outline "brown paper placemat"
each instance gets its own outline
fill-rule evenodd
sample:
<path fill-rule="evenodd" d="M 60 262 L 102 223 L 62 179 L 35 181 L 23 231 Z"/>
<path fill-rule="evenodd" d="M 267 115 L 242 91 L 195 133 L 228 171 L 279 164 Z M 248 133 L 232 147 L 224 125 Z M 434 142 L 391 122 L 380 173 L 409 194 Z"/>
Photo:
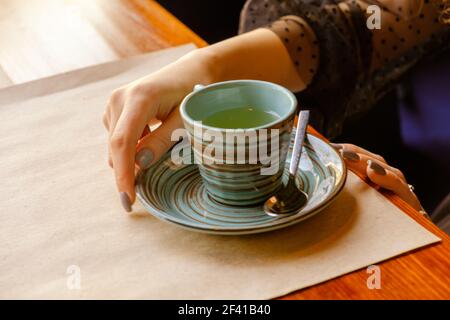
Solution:
<path fill-rule="evenodd" d="M 249 236 L 212 236 L 184 230 L 146 214 L 139 204 L 134 206 L 143 215 L 131 217 L 124 214 L 119 202 L 112 173 L 106 163 L 107 135 L 101 123 L 101 117 L 108 97 L 112 89 L 155 70 L 187 52 L 193 46 L 185 46 L 132 59 L 84 69 L 18 86 L 0 90 L 0 227 L 0 298 L 170 298 L 199 299 L 207 298 L 264 299 L 279 296 L 341 275 L 439 240 L 353 174 L 349 173 L 347 184 L 337 201 L 318 215 L 293 227 L 265 234 Z"/>
<path fill-rule="evenodd" d="M 12 84 L 12 82 L 2 68 L 0 64 L 0 88 L 3 88 L 8 86 Z"/>

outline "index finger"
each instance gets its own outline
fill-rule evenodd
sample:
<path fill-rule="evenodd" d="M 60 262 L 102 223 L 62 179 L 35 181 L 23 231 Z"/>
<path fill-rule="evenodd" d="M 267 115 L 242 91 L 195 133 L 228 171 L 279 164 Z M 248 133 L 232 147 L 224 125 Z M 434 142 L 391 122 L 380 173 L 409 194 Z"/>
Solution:
<path fill-rule="evenodd" d="M 110 140 L 111 155 L 115 174 L 117 188 L 120 194 L 121 200 L 124 207 L 127 211 L 131 211 L 131 205 L 135 200 L 134 181 L 135 183 L 135 161 L 136 145 L 141 136 L 143 131 L 147 124 L 147 120 L 141 111 L 142 105 L 136 106 L 131 107 L 126 105 L 118 120 L 115 128 Z"/>
<path fill-rule="evenodd" d="M 348 151 L 352 151 L 356 153 L 363 154 L 364 154 L 377 160 L 381 162 L 386 163 L 386 161 L 383 157 L 379 155 L 369 151 L 359 146 L 352 144 L 345 143 L 342 143 L 338 144 L 332 144 L 335 148 L 340 145 L 343 150 Z"/>

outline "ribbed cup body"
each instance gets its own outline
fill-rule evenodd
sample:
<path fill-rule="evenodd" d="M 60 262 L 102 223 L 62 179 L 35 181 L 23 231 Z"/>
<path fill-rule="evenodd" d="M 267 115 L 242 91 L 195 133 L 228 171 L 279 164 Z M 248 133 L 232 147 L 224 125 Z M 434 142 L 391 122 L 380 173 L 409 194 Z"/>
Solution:
<path fill-rule="evenodd" d="M 223 136 L 222 143 L 205 138 L 205 132 L 210 130 L 204 130 L 200 125 L 196 127 L 186 122 L 184 124 L 189 136 L 194 154 L 194 158 L 198 166 L 209 196 L 214 200 L 224 204 L 236 206 L 251 206 L 261 204 L 272 195 L 280 186 L 290 140 L 290 134 L 293 124 L 293 116 L 268 129 L 230 130 L 214 130 L 215 135 L 219 134 Z M 239 151 L 244 157 L 239 164 L 237 160 Z M 222 153 L 214 152 L 222 145 Z M 229 141 L 226 134 L 234 138 Z M 239 141 L 237 137 L 246 138 Z M 266 130 L 265 135 L 261 130 Z"/>

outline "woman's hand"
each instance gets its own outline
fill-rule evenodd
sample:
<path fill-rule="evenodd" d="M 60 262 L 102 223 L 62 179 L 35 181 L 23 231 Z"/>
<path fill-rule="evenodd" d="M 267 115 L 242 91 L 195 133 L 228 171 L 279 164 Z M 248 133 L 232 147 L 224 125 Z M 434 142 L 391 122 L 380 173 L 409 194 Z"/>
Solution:
<path fill-rule="evenodd" d="M 305 86 L 283 43 L 272 31 L 265 29 L 258 29 L 251 32 L 237 36 L 204 48 L 195 50 L 173 63 L 150 75 L 114 91 L 108 103 L 103 119 L 104 124 L 109 133 L 109 163 L 114 170 L 121 201 L 126 211 L 131 211 L 131 206 L 135 199 L 134 183 L 135 179 L 135 163 L 141 168 L 146 168 L 159 159 L 174 143 L 171 139 L 172 131 L 183 126 L 178 110 L 179 102 L 198 84 L 207 85 L 214 82 L 236 79 L 259 79 L 278 83 L 294 91 L 302 90 Z M 151 133 L 148 129 L 148 125 L 157 119 L 163 124 Z"/>
<path fill-rule="evenodd" d="M 407 182 L 403 174 L 399 169 L 389 166 L 382 156 L 372 153 L 360 147 L 350 144 L 332 144 L 335 149 L 339 150 L 349 168 L 350 168 L 368 177 L 373 182 L 383 188 L 390 190 L 398 195 L 415 209 L 424 213 L 423 209 L 417 197 L 410 186 Z"/>
<path fill-rule="evenodd" d="M 126 211 L 131 211 L 131 206 L 135 199 L 134 185 L 136 164 L 141 169 L 147 168 L 158 159 L 172 146 L 171 135 L 175 129 L 182 127 L 182 122 L 178 110 L 178 106 L 182 99 L 192 90 L 196 83 L 207 84 L 211 82 L 209 64 L 205 55 L 198 49 L 157 72 L 133 82 L 114 91 L 109 100 L 103 118 L 103 122 L 109 133 L 109 150 L 108 161 L 110 166 L 114 169 L 117 186 L 122 204 Z M 149 132 L 148 125 L 159 121 L 163 122 L 156 130 Z"/>

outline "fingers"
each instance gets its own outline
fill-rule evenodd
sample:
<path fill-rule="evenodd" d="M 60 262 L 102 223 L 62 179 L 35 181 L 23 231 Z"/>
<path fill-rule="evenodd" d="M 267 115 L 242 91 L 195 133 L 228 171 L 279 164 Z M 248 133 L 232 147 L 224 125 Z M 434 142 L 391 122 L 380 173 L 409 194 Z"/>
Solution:
<path fill-rule="evenodd" d="M 365 176 L 367 175 L 366 169 L 367 165 L 367 161 L 371 160 L 375 163 L 379 164 L 383 168 L 388 171 L 393 173 L 401 179 L 406 185 L 406 180 L 402 172 L 398 169 L 391 166 L 384 162 L 382 162 L 375 158 L 362 153 L 356 153 L 352 151 L 349 151 L 344 148 L 340 151 L 347 164 L 352 170 L 356 171 Z"/>
<path fill-rule="evenodd" d="M 109 113 L 107 112 L 106 111 L 102 118 L 102 121 L 104 126 L 106 130 L 109 130 Z"/>
<path fill-rule="evenodd" d="M 148 124 L 147 126 L 146 124 L 140 138 L 142 139 L 144 137 L 151 132 L 150 131 Z"/>
<path fill-rule="evenodd" d="M 183 126 L 180 114 L 179 113 L 179 108 L 175 108 L 158 128 L 147 135 L 139 141 L 137 148 L 136 156 L 135 160 L 140 169 L 145 169 L 149 167 L 165 154 L 176 141 L 171 141 L 171 136 L 173 131 Z"/>
<path fill-rule="evenodd" d="M 406 182 L 406 180 L 402 172 L 398 169 L 394 167 L 388 165 L 386 161 L 382 156 L 378 155 L 358 146 L 351 144 L 331 144 L 334 148 L 340 151 L 346 153 L 344 154 L 349 155 L 351 161 L 351 155 L 357 153 L 365 164 L 368 159 L 374 159 L 383 164 L 383 166 L 393 172 L 401 178 Z M 350 163 L 351 167 L 359 172 L 363 174 L 365 173 L 365 165 L 355 165 L 352 163 Z"/>
<path fill-rule="evenodd" d="M 109 145 L 108 146 L 108 164 L 112 169 L 113 167 L 113 163 L 111 153 L 111 149 Z M 145 126 L 140 138 L 142 139 L 144 137 L 150 133 L 150 130 L 148 125 Z M 104 124 L 106 129 L 108 130 L 109 126 L 109 124 L 108 122 L 104 120 Z"/>
<path fill-rule="evenodd" d="M 106 129 L 109 133 L 110 140 L 113 133 L 119 117 L 122 112 L 123 107 L 124 95 L 123 90 L 120 88 L 113 91 L 111 95 L 107 104 L 106 111 L 103 117 L 103 123 Z M 114 167 L 111 153 L 112 153 L 111 149 L 111 145 L 109 142 L 108 147 L 108 165 L 112 168 Z"/>
<path fill-rule="evenodd" d="M 392 171 L 384 169 L 382 165 L 374 160 L 368 160 L 367 165 L 366 173 L 370 180 L 381 187 L 393 192 L 399 196 L 408 203 L 414 208 L 419 211 L 422 210 L 420 203 L 415 194 L 410 190 L 409 185 L 405 181 Z"/>
<path fill-rule="evenodd" d="M 347 144 L 345 143 L 341 144 L 331 143 L 331 144 L 335 149 L 339 150 L 343 149 L 347 151 L 351 151 L 355 153 L 364 154 L 381 162 L 382 162 L 386 163 L 385 159 L 381 156 L 377 154 L 375 154 L 365 149 L 355 145 L 351 144 Z"/>
<path fill-rule="evenodd" d="M 148 122 L 155 117 L 159 109 L 160 102 L 159 95 L 153 86 L 148 87 L 144 87 L 138 83 L 131 83 L 131 84 L 115 90 L 109 99 L 103 121 L 105 127 L 109 132 L 108 164 L 114 169 L 116 183 L 122 204 L 126 211 L 132 211 L 131 207 L 135 199 L 135 192 L 134 188 L 135 176 L 135 162 L 136 146 L 139 140 L 149 133 Z"/>
<path fill-rule="evenodd" d="M 349 168 L 369 178 L 374 183 L 382 187 L 395 193 L 417 210 L 422 210 L 420 203 L 413 191 L 411 191 L 402 172 L 396 168 L 389 166 L 381 156 L 372 153 L 362 148 L 352 145 L 347 144 L 337 145 L 333 144 L 334 147 L 339 150 Z"/>
<path fill-rule="evenodd" d="M 343 149 L 341 149 L 340 152 L 342 156 L 346 162 L 347 166 L 354 171 L 356 171 L 361 174 L 365 175 L 366 171 L 366 166 L 367 160 L 371 159 L 366 155 Z"/>
<path fill-rule="evenodd" d="M 137 142 L 143 133 L 148 121 L 145 115 L 145 106 L 142 102 L 141 104 L 131 104 L 125 105 L 110 136 L 110 151 L 115 174 L 116 182 L 122 204 L 127 212 L 131 211 L 131 206 L 135 199 L 134 183 L 135 179 L 135 155 Z"/>
<path fill-rule="evenodd" d="M 113 92 L 108 102 L 106 111 L 102 121 L 109 134 L 108 162 L 114 170 L 116 183 L 122 205 L 127 212 L 131 211 L 136 196 L 134 187 L 136 167 L 135 161 L 136 157 L 137 145 L 148 144 L 146 149 L 150 150 L 143 159 L 142 153 L 140 159 L 148 164 L 159 158 L 172 144 L 170 140 L 171 133 L 169 131 L 171 127 L 179 127 L 179 115 L 166 119 L 172 109 L 179 101 L 173 101 L 178 95 L 169 95 L 169 99 L 161 93 L 161 87 L 147 78 L 137 81 L 118 89 Z M 148 126 L 156 118 L 169 123 L 158 129 L 158 133 L 151 133 Z M 163 106 L 161 97 L 165 97 Z"/>
<path fill-rule="evenodd" d="M 103 116 L 102 121 L 104 125 L 105 129 L 109 131 L 110 123 L 109 116 L 109 112 L 105 112 L 105 113 Z M 112 168 L 113 168 L 113 164 L 111 156 L 110 146 L 108 144 L 108 153 L 107 157 L 108 159 L 108 165 Z"/>

